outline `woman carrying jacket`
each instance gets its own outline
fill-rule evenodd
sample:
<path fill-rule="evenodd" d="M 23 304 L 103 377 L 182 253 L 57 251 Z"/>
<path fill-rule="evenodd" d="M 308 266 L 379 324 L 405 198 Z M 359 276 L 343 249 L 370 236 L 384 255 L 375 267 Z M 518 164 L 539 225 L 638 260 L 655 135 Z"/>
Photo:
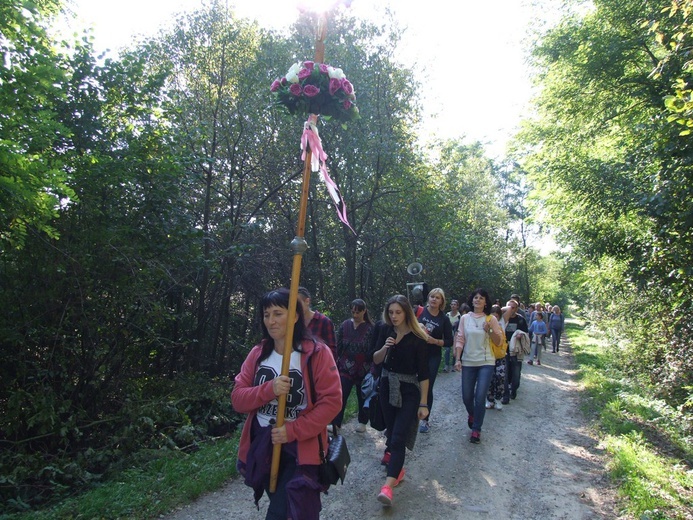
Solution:
<path fill-rule="evenodd" d="M 341 384 L 332 354 L 327 346 L 307 336 L 302 316 L 301 304 L 297 301 L 296 316 L 292 341 L 286 341 L 286 328 L 288 320 L 289 291 L 285 289 L 271 291 L 262 297 L 259 308 L 262 314 L 262 341 L 251 350 L 236 377 L 231 396 L 233 408 L 238 412 L 248 414 L 243 428 L 239 445 L 237 466 L 247 485 L 254 488 L 256 505 L 266 490 L 270 501 L 266 520 L 285 520 L 289 518 L 319 519 L 321 486 L 318 482 L 318 468 L 320 461 L 318 434 L 322 439 L 323 447 L 327 447 L 326 427 L 342 408 Z M 276 491 L 269 493 L 269 476 L 272 453 L 272 445 L 282 444 Z M 281 428 L 275 427 L 279 395 L 287 395 L 285 421 Z M 282 356 L 286 348 L 292 348 L 289 375 L 281 375 Z M 315 388 L 315 403 L 311 397 L 311 382 Z M 307 363 L 311 363 L 312 381 L 308 374 Z"/>
<path fill-rule="evenodd" d="M 355 431 L 359 433 L 364 433 L 369 419 L 368 408 L 364 408 L 365 399 L 360 390 L 361 386 L 366 375 L 370 372 L 372 361 L 371 338 L 374 326 L 368 312 L 365 301 L 361 299 L 354 299 L 351 304 L 351 310 L 352 318 L 344 321 L 337 331 L 337 364 L 342 386 L 342 409 L 334 421 L 338 428 L 342 426 L 344 414 L 352 388 L 356 389 L 358 409 L 358 425 Z"/>

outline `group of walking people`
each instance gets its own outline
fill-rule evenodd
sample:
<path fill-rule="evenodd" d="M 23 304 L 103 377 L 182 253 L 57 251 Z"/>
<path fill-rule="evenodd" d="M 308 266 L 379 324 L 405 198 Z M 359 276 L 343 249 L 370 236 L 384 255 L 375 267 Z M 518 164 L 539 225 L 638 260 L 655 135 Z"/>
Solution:
<path fill-rule="evenodd" d="M 363 300 L 355 299 L 350 306 L 351 316 L 335 330 L 329 318 L 311 309 L 310 292 L 300 287 L 291 342 L 285 338 L 289 314 L 289 291 L 285 289 L 270 291 L 260 301 L 262 341 L 251 350 L 236 377 L 231 399 L 234 410 L 248 415 L 241 434 L 237 466 L 246 483 L 254 489 L 256 505 L 265 492 L 270 497 L 266 519 L 317 519 L 321 508 L 320 493 L 326 489 L 319 483 L 318 468 L 321 461 L 321 448 L 328 445 L 327 429 L 341 427 L 350 392 L 356 391 L 358 405 L 356 433 L 366 432 L 369 416 L 361 386 L 368 373 L 378 378 L 378 400 L 385 423 L 385 450 L 380 461 L 386 468 L 386 475 L 376 499 L 387 507 L 393 503 L 393 490 L 404 477 L 406 448 L 413 449 L 417 433 L 428 433 L 434 401 L 433 388 L 442 363 L 442 372 L 461 371 L 462 396 L 471 431 L 470 442 L 479 444 L 485 414 L 491 398 L 501 406 L 517 396 L 522 362 L 509 348 L 505 359 L 496 360 L 489 342 L 500 343 L 504 336 L 513 349 L 528 341 L 530 332 L 517 300 L 511 299 L 505 307 L 492 306 L 489 294 L 483 289 L 476 289 L 462 306 L 454 299 L 447 314 L 444 289 L 434 288 L 425 295 L 425 305 L 412 306 L 407 297 L 394 294 L 385 304 L 380 318 L 374 323 Z M 274 445 L 281 445 L 281 455 L 275 489 L 270 492 L 270 459 Z M 279 398 L 286 395 L 285 421 L 281 427 L 276 425 Z M 289 374 L 281 375 L 283 352 L 291 348 Z M 527 336 L 525 340 L 514 338 L 516 330 Z"/>
<path fill-rule="evenodd" d="M 529 332 L 532 343 L 531 358 L 527 361 L 530 365 L 534 364 L 541 365 L 541 361 L 542 351 L 547 351 L 546 339 L 550 337 L 552 345 L 552 353 L 559 353 L 560 343 L 560 337 L 564 327 L 564 316 L 559 306 L 553 306 L 549 303 L 543 304 L 539 302 L 529 306 Z"/>

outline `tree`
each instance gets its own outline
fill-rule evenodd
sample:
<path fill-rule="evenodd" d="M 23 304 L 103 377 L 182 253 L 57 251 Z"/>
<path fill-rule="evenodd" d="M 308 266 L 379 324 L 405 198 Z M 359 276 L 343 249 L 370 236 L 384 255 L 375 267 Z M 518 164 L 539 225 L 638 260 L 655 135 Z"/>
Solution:
<path fill-rule="evenodd" d="M 611 276 L 585 278 L 596 295 L 598 280 L 610 280 L 609 285 L 627 301 L 646 294 L 653 306 L 664 305 L 673 310 L 673 319 L 664 323 L 644 319 L 642 327 L 648 331 L 636 344 L 655 331 L 670 338 L 679 337 L 682 325 L 681 318 L 691 310 L 690 262 L 686 259 L 691 247 L 693 218 L 691 201 L 691 142 L 679 136 L 679 128 L 665 117 L 664 99 L 677 72 L 660 67 L 660 74 L 651 74 L 667 52 L 664 41 L 648 31 L 655 19 L 661 30 L 675 23 L 664 10 L 671 3 L 603 0 L 594 3 L 594 10 L 566 18 L 544 36 L 534 51 L 541 91 L 535 104 L 538 116 L 527 124 L 519 138 L 524 147 L 521 163 L 530 175 L 543 206 L 563 243 L 572 247 L 572 253 L 584 262 L 585 271 L 614 270 Z M 672 344 L 665 347 L 660 359 L 671 359 L 652 374 L 652 380 L 673 379 L 678 387 L 690 384 L 690 367 L 680 361 L 679 347 Z M 630 306 L 615 305 L 614 318 Z M 637 370 L 650 371 L 651 366 L 644 362 Z"/>
<path fill-rule="evenodd" d="M 22 247 L 28 233 L 34 231 L 53 238 L 57 232 L 50 224 L 61 205 L 74 198 L 74 192 L 67 186 L 59 145 L 63 139 L 69 139 L 69 129 L 59 120 L 56 107 L 64 101 L 67 59 L 56 52 L 46 32 L 46 18 L 57 11 L 61 2 L 48 0 L 39 3 L 17 1 L 3 2 L 0 6 L 0 52 L 4 57 L 5 66 L 0 68 L 0 173 L 0 253 L 13 248 Z"/>
<path fill-rule="evenodd" d="M 500 174 L 495 164 L 486 156 L 480 143 L 465 144 L 462 139 L 435 143 L 431 151 L 432 156 L 436 158 L 430 169 L 432 188 L 437 194 L 436 214 L 428 234 L 429 240 L 428 247 L 437 253 L 436 271 L 438 280 L 445 281 L 452 294 L 462 299 L 478 286 L 486 287 L 495 299 L 512 290 L 508 280 L 510 261 L 508 244 L 504 239 L 507 213 L 503 205 Z"/>
<path fill-rule="evenodd" d="M 0 303 L 5 311 L 0 319 L 0 341 L 4 362 L 0 370 L 0 437 L 4 444 L 2 466 L 13 468 L 2 491 L 4 504 L 8 498 L 27 504 L 45 501 L 58 491 L 87 483 L 90 473 L 100 473 L 112 459 L 128 453 L 127 443 L 119 443 L 122 433 L 133 426 L 123 410 L 134 381 L 150 369 L 151 353 L 164 341 L 161 332 L 169 324 L 168 310 L 162 303 L 160 287 L 168 272 L 162 260 L 185 241 L 184 222 L 174 209 L 179 205 L 176 158 L 161 110 L 162 75 L 144 76 L 143 55 L 126 55 L 119 61 L 107 60 L 99 66 L 88 43 L 78 42 L 67 53 L 43 56 L 45 70 L 30 82 L 21 67 L 14 72 L 37 92 L 53 65 L 60 95 L 35 98 L 36 106 L 17 116 L 23 131 L 31 130 L 30 146 L 44 140 L 42 147 L 31 148 L 33 165 L 51 165 L 59 169 L 50 175 L 65 185 L 61 202 L 26 229 L 20 246 L 2 251 Z M 83 451 L 86 446 L 102 446 L 100 454 L 67 464 L 61 461 Z M 4 99 L 0 109 L 6 113 L 16 106 Z M 16 86 L 20 81 L 10 77 L 7 82 Z M 143 435 L 140 442 L 146 444 L 150 437 Z M 33 232 L 49 228 L 50 233 Z"/>

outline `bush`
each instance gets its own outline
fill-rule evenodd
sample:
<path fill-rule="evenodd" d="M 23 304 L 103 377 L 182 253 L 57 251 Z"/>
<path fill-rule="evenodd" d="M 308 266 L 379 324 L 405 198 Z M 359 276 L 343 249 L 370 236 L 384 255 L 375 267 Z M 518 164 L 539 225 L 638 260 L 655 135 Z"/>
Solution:
<path fill-rule="evenodd" d="M 117 413 L 88 417 L 84 410 L 71 410 L 68 401 L 46 392 L 40 399 L 28 391 L 18 390 L 11 397 L 14 413 L 21 409 L 30 410 L 29 419 L 24 421 L 30 427 L 36 427 L 36 434 L 20 442 L 9 442 L 6 430 L 3 434 L 5 448 L 0 455 L 0 513 L 25 510 L 52 502 L 101 482 L 132 466 L 159 457 L 162 450 L 196 450 L 198 440 L 230 434 L 243 419 L 232 411 L 230 403 L 231 380 L 227 378 L 214 378 L 195 372 L 173 380 L 149 378 L 131 379 L 122 393 L 126 396 Z"/>

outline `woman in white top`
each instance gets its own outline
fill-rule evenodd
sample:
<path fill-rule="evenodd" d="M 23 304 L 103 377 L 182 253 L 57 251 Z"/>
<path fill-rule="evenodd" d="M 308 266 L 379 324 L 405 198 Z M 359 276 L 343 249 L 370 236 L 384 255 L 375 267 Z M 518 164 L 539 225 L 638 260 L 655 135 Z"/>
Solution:
<path fill-rule="evenodd" d="M 490 344 L 490 338 L 497 344 L 501 341 L 502 330 L 495 316 L 487 320 L 491 310 L 491 300 L 486 290 L 479 288 L 474 291 L 467 302 L 473 310 L 462 317 L 455 343 L 455 370 L 462 371 L 462 389 L 463 401 L 468 414 L 468 425 L 472 430 L 470 442 L 475 443 L 480 443 L 480 434 L 486 410 L 485 405 L 487 393 L 495 370 L 495 359 Z"/>

